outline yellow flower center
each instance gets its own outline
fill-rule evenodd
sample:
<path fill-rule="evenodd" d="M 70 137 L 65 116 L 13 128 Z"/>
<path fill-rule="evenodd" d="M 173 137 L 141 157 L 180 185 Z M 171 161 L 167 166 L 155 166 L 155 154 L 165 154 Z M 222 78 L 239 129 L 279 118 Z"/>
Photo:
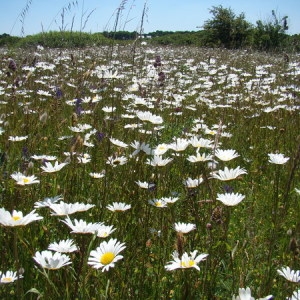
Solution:
<path fill-rule="evenodd" d="M 162 206 L 162 202 L 161 201 L 157 201 L 156 203 L 155 201 L 155 205 L 158 207 L 161 207 Z"/>
<path fill-rule="evenodd" d="M 14 280 L 10 277 L 5 277 L 0 280 L 5 283 L 9 283 L 13 281 Z"/>
<path fill-rule="evenodd" d="M 25 184 L 29 182 L 29 179 L 28 178 L 24 178 L 23 181 L 24 185 Z"/>
<path fill-rule="evenodd" d="M 195 265 L 195 261 L 194 260 L 190 260 L 187 262 L 183 261 L 181 262 L 181 266 L 187 268 L 193 267 Z"/>
<path fill-rule="evenodd" d="M 19 216 L 12 216 L 12 219 L 15 221 L 17 221 L 21 219 L 21 217 Z"/>
<path fill-rule="evenodd" d="M 115 257 L 115 254 L 112 252 L 107 252 L 101 256 L 100 261 L 101 264 L 106 265 L 111 263 Z"/>

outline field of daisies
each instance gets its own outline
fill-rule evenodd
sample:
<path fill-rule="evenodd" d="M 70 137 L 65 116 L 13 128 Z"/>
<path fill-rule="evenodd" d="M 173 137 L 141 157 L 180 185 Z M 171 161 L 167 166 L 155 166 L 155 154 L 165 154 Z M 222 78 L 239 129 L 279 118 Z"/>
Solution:
<path fill-rule="evenodd" d="M 300 299 L 300 62 L 300 56 L 194 48 L 155 47 L 142 43 L 133 45 L 116 45 L 82 49 L 27 49 L 1 50 L 0 89 L 0 250 L 0 299 L 6 299 L 230 299 Z"/>

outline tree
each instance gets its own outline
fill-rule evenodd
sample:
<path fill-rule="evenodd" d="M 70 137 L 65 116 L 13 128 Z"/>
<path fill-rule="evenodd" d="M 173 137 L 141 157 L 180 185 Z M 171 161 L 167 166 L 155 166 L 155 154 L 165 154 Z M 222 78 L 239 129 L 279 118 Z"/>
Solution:
<path fill-rule="evenodd" d="M 246 43 L 251 28 L 251 24 L 245 20 L 245 16 L 243 12 L 240 15 L 236 16 L 232 9 L 228 8 L 224 8 L 221 6 L 213 6 L 210 10 L 210 12 L 213 16 L 213 18 L 205 22 L 203 27 L 207 32 L 207 44 L 210 44 L 218 46 L 222 46 L 226 48 L 238 48 L 242 46 Z"/>
<path fill-rule="evenodd" d="M 256 22 L 256 27 L 254 33 L 255 44 L 259 49 L 264 50 L 277 49 L 283 46 L 283 44 L 287 36 L 285 33 L 286 30 L 288 30 L 288 26 L 287 22 L 288 16 L 282 17 L 284 18 L 279 18 L 276 14 L 274 10 L 272 10 L 272 16 L 271 20 L 267 22 L 263 22 L 260 20 Z"/>

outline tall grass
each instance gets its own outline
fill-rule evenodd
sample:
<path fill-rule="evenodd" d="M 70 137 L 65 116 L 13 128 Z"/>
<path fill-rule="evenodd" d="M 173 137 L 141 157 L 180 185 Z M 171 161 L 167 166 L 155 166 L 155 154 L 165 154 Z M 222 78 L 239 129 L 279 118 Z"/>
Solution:
<path fill-rule="evenodd" d="M 21 17 L 20 21 L 22 26 L 21 27 L 21 36 L 24 36 L 25 32 L 25 27 L 24 29 L 25 24 L 25 20 L 28 12 L 29 12 L 31 4 L 32 4 L 32 0 L 27 0 L 26 3 L 25 7 L 22 10 L 20 16 Z"/>
<path fill-rule="evenodd" d="M 284 299 L 300 286 L 296 283 L 290 283 L 276 272 L 285 265 L 299 271 L 299 195 L 294 188 L 299 188 L 299 88 L 296 76 L 299 72 L 298 56 L 291 55 L 289 64 L 285 64 L 281 57 L 262 53 L 191 48 L 152 48 L 142 44 L 137 48 L 134 62 L 129 48 L 104 46 L 85 49 L 81 51 L 44 49 L 2 52 L 1 71 L 1 159 L 1 207 L 11 212 L 15 209 L 27 215 L 34 207 L 34 203 L 48 197 L 62 196 L 65 203 L 96 204 L 90 210 L 69 215 L 71 219 L 82 219 L 88 222 L 102 222 L 117 229 L 105 239 L 92 235 L 74 234 L 62 221 L 66 216 L 52 216 L 49 207 L 36 209 L 42 220 L 20 227 L 0 226 L 1 271 L 13 270 L 24 276 L 13 283 L 0 285 L 0 299 L 58 299 L 99 299 L 229 299 L 238 294 L 238 288 L 250 287 L 255 299 L 271 294 L 277 299 Z M 214 163 L 202 162 L 192 163 L 186 159 L 197 150 L 190 144 L 184 151 L 168 150 L 162 157 L 174 159 L 164 166 L 152 166 L 147 163 L 154 157 L 142 150 L 136 154 L 130 144 L 135 141 L 147 143 L 152 150 L 162 143 L 170 144 L 178 138 L 190 140 L 193 136 L 210 140 L 214 148 L 201 148 L 199 152 L 213 155 Z M 69 254 L 72 264 L 56 270 L 44 269 L 33 260 L 36 251 L 46 250 L 50 243 L 72 237 L 79 250 Z M 126 244 L 122 259 L 106 272 L 92 268 L 87 262 L 91 251 L 112 237 Z M 174 250 L 181 253 L 197 250 L 208 255 L 207 259 L 199 263 L 200 271 L 192 268 L 169 271 L 165 268 Z M 58 161 L 69 163 L 56 173 L 44 173 L 41 169 L 47 159 L 35 160 L 32 155 L 55 155 Z M 212 172 L 239 166 L 248 172 L 231 181 L 222 181 L 212 178 Z M 246 198 L 236 206 L 226 206 L 215 198 L 226 191 L 243 194 Z M 35 176 L 41 181 L 37 184 L 19 186 L 10 176 L 16 171 Z M 240 156 L 226 163 L 215 156 L 215 149 L 234 149 Z M 163 124 L 152 124 L 137 117 L 138 111 L 148 111 L 163 118 Z M 181 236 L 173 229 L 176 222 L 194 223 L 197 229 Z M 147 201 L 164 197 L 178 197 L 178 201 L 163 208 L 153 206 Z M 279 165 L 268 162 L 268 153 L 281 153 L 290 158 L 287 163 Z M 115 201 L 132 205 L 130 209 L 123 212 L 112 212 L 106 208 Z M 201 176 L 203 181 L 198 187 L 189 188 L 182 183 L 188 178 L 196 179 Z M 109 165 L 107 161 L 109 157 L 116 158 L 127 157 L 127 163 Z M 75 133 L 70 127 L 88 123 L 92 128 Z M 10 141 L 9 136 L 29 136 L 23 141 Z M 110 137 L 123 141 L 128 147 L 113 144 Z M 90 176 L 90 172 L 103 173 L 104 177 L 97 179 Z M 148 182 L 148 188 L 138 187 L 137 181 Z M 82 164 L 83 154 L 88 154 L 91 160 Z M 104 107 L 115 107 L 110 112 Z M 111 49 L 112 57 L 106 56 Z"/>

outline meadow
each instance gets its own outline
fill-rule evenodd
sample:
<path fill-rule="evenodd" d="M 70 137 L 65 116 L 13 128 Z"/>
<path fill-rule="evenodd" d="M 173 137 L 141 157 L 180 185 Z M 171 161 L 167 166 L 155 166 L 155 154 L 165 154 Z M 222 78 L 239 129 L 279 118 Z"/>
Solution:
<path fill-rule="evenodd" d="M 155 47 L 141 41 L 135 43 L 77 49 L 51 49 L 40 47 L 28 49 L 1 49 L 0 90 L 0 250 L 0 299 L 230 299 L 239 300 L 252 299 L 300 299 L 300 176 L 299 172 L 300 152 L 300 54 L 283 55 L 243 50 L 232 50 L 186 47 Z"/>

